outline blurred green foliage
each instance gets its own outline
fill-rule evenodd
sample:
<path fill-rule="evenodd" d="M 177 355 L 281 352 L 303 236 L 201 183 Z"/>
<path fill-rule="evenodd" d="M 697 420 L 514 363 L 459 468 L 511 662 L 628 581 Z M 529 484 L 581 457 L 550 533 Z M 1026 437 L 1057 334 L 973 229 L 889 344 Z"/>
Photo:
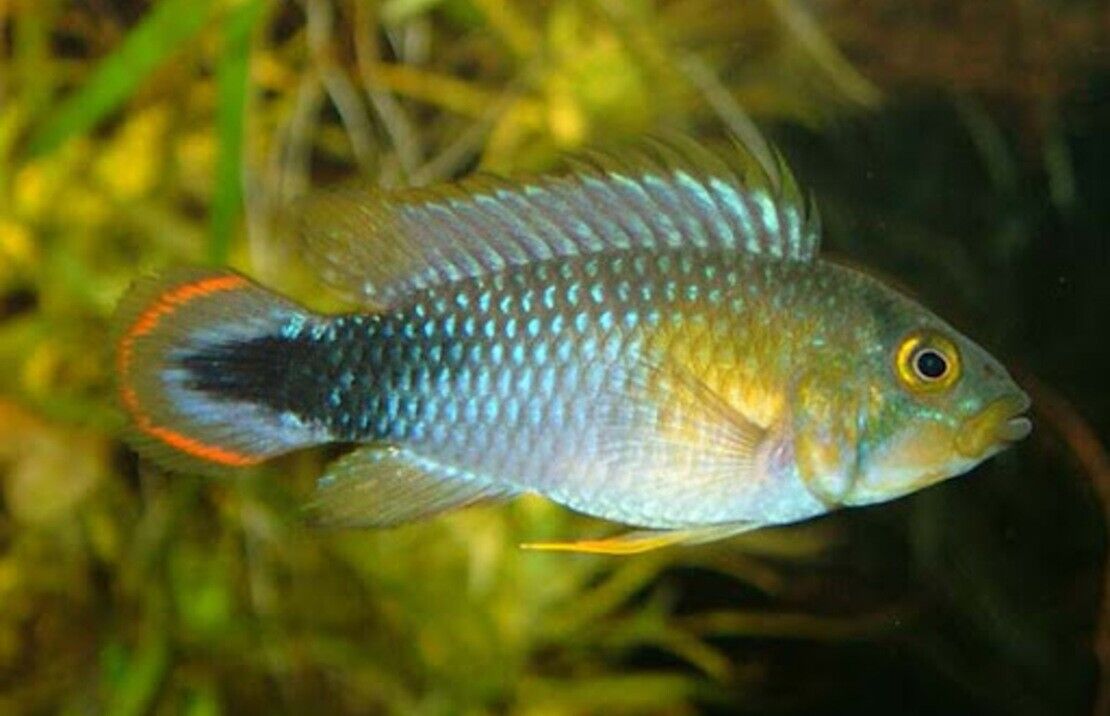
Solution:
<path fill-rule="evenodd" d="M 234 713 L 557 714 L 797 712 L 1084 712 L 1094 700 L 1096 620 L 1104 537 L 1094 491 L 1110 496 L 1099 429 L 1110 416 L 1110 388 L 1097 360 L 1077 365 L 1074 355 L 1105 355 L 1108 211 L 1095 186 L 1110 179 L 1110 28 L 1099 3 L 1044 0 L 912 3 L 776 0 L 513 0 L 0 0 L 0 713 Z M 1017 361 L 1040 406 L 1037 437 L 964 479 L 892 505 L 701 547 L 620 560 L 521 552 L 519 541 L 599 533 L 607 528 L 538 500 L 476 509 L 389 532 L 318 532 L 303 525 L 298 511 L 325 456 L 297 455 L 234 482 L 160 473 L 121 446 L 105 335 L 113 304 L 133 276 L 173 263 L 230 263 L 317 305 L 329 306 L 282 234 L 281 210 L 312 186 L 356 175 L 387 185 L 430 183 L 480 167 L 508 172 L 548 167 L 561 151 L 649 131 L 752 135 L 755 120 L 771 128 L 825 207 L 831 249 L 904 282 Z"/>

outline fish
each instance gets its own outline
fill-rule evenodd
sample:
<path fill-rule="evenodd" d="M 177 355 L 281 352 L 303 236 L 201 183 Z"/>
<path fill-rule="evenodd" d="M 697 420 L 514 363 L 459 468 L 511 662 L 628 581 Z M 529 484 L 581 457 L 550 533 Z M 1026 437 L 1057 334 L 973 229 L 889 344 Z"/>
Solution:
<path fill-rule="evenodd" d="M 342 527 L 391 527 L 466 506 L 534 493 L 575 511 L 625 525 L 628 531 L 601 538 L 525 544 L 532 549 L 617 554 L 712 541 L 761 527 L 798 522 L 842 508 L 886 502 L 966 472 L 1030 433 L 1029 399 L 996 358 L 923 306 L 867 272 L 820 255 L 821 223 L 815 200 L 801 188 L 777 149 L 769 161 L 738 140 L 716 151 L 685 137 L 649 138 L 619 152 L 585 152 L 570 158 L 562 171 L 515 178 L 478 174 L 438 186 L 389 190 L 353 186 L 319 192 L 297 209 L 291 223 L 304 254 L 323 282 L 355 303 L 357 310 L 329 315 L 313 311 L 229 269 L 178 268 L 138 280 L 121 301 L 112 323 L 119 401 L 129 418 L 128 439 L 140 454 L 171 470 L 228 475 L 296 450 L 337 443 L 354 446 L 324 468 L 308 508 L 318 523 Z"/>

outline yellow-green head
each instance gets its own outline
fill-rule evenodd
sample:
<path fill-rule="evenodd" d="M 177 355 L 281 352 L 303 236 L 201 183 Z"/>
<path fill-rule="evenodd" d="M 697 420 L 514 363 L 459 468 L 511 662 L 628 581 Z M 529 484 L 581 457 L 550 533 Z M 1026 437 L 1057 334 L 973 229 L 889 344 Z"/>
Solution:
<path fill-rule="evenodd" d="M 871 308 L 871 349 L 861 352 L 861 375 L 866 375 L 858 431 L 858 466 L 841 502 L 846 505 L 860 505 L 892 499 L 967 471 L 1030 432 L 1032 423 L 1023 415 L 1031 401 L 992 355 L 924 308 L 877 283 L 866 282 L 874 294 L 864 300 Z"/>

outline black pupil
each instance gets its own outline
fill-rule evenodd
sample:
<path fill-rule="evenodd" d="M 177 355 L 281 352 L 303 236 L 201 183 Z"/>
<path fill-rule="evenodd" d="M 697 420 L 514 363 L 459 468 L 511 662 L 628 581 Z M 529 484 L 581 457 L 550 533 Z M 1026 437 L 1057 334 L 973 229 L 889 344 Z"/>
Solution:
<path fill-rule="evenodd" d="M 934 350 L 926 350 L 919 353 L 916 358 L 916 370 L 924 377 L 930 379 L 937 379 L 943 376 L 947 370 L 947 362 L 944 357 Z"/>

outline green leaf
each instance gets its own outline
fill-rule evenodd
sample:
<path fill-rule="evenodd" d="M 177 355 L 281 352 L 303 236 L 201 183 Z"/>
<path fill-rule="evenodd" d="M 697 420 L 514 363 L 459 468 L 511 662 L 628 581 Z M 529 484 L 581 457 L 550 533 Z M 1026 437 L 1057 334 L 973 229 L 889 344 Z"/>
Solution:
<path fill-rule="evenodd" d="M 102 60 L 83 86 L 62 101 L 33 134 L 28 145 L 28 153 L 34 157 L 52 152 L 69 139 L 89 131 L 100 120 L 121 105 L 147 76 L 161 65 L 181 46 L 199 31 L 208 17 L 212 0 L 163 0 L 126 36 L 117 50 Z"/>
<path fill-rule="evenodd" d="M 226 20 L 223 30 L 223 46 L 217 70 L 217 85 L 218 97 L 217 120 L 218 152 L 213 200 L 211 210 L 208 261 L 218 266 L 227 262 L 232 234 L 242 206 L 242 174 L 245 119 L 249 85 L 249 67 L 252 31 L 264 14 L 265 0 L 247 0 L 234 9 Z"/>
<path fill-rule="evenodd" d="M 688 704 L 692 698 L 711 691 L 704 682 L 679 674 L 641 672 L 631 675 L 606 676 L 564 679 L 528 678 L 520 686 L 520 702 L 526 704 L 543 704 L 551 710 L 584 711 L 602 713 L 629 713 L 662 712 Z"/>
<path fill-rule="evenodd" d="M 102 667 L 112 681 L 110 685 L 108 712 L 122 716 L 137 716 L 149 712 L 170 666 L 170 650 L 166 640 L 162 634 L 151 634 L 130 654 L 122 653 L 117 649 L 105 653 L 102 657 Z"/>
<path fill-rule="evenodd" d="M 442 0 L 387 0 L 382 6 L 381 15 L 383 22 L 394 25 L 399 24 L 429 11 L 442 3 Z"/>

